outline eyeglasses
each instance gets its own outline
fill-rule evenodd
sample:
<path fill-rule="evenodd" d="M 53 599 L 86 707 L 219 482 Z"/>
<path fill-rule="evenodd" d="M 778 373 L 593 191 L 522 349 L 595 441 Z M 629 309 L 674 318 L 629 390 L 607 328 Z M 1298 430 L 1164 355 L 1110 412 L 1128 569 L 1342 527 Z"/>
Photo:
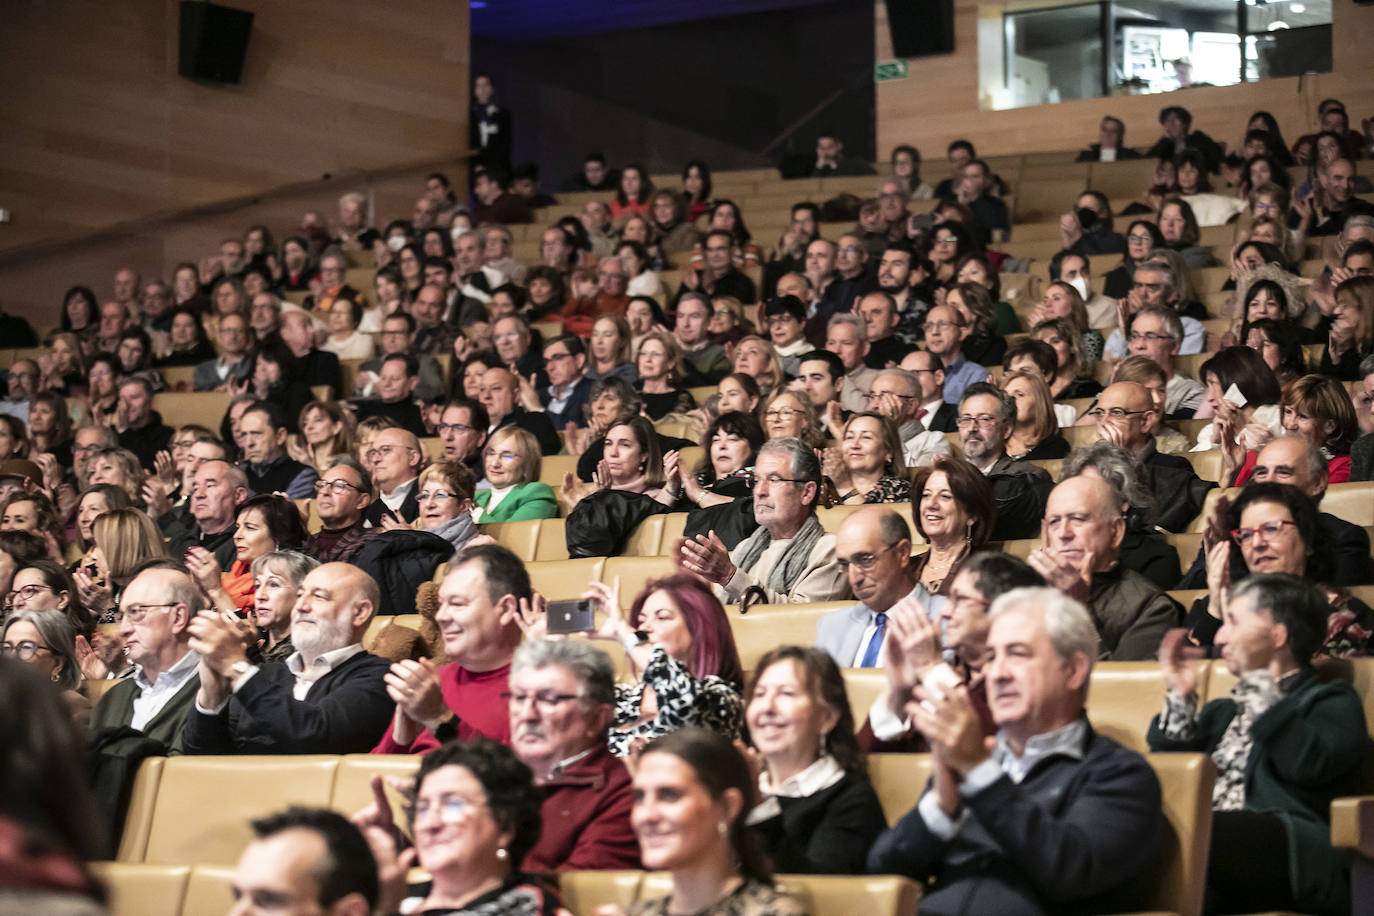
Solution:
<path fill-rule="evenodd" d="M 957 323 L 946 321 L 928 321 L 923 324 L 923 329 L 928 333 L 935 331 L 941 331 L 948 330 L 960 327 Z"/>
<path fill-rule="evenodd" d="M 1130 234 L 1126 236 L 1128 242 L 1145 243 L 1153 243 L 1153 238 L 1148 234 Z"/>
<path fill-rule="evenodd" d="M 0 644 L 0 655 L 7 656 L 14 656 L 23 661 L 31 661 L 38 652 L 47 652 L 51 654 L 51 650 L 30 640 L 22 640 L 16 644 L 8 641 Z"/>
<path fill-rule="evenodd" d="M 1161 334 L 1154 332 L 1133 332 L 1128 337 L 1128 342 L 1147 342 L 1152 343 L 1175 340 L 1172 336 L 1167 334 Z"/>
<path fill-rule="evenodd" d="M 959 240 L 958 237 L 952 236 L 946 236 L 942 237 L 938 237 L 934 239 L 935 244 L 957 244 Z"/>
<path fill-rule="evenodd" d="M 30 601 L 38 594 L 43 591 L 53 591 L 55 594 L 55 589 L 45 584 L 32 584 L 10 591 L 5 597 L 5 604 L 12 606 L 15 600 L 21 599 L 26 602 Z"/>
<path fill-rule="evenodd" d="M 851 566 L 863 571 L 868 571 L 874 568 L 881 556 L 895 548 L 897 544 L 891 544 L 874 553 L 862 552 L 847 558 L 836 557 L 836 562 L 842 572 L 847 572 Z"/>
<path fill-rule="evenodd" d="M 1289 520 L 1275 520 L 1250 528 L 1239 528 L 1231 531 L 1230 536 L 1239 546 L 1244 547 L 1251 541 L 1256 534 L 1262 534 L 1266 541 L 1276 538 L 1285 526 L 1296 526 L 1296 522 Z"/>
<path fill-rule="evenodd" d="M 442 436 L 445 432 L 464 433 L 474 431 L 475 428 L 465 424 L 456 423 L 452 424 L 445 424 L 441 423 L 436 427 L 436 431 Z"/>
<path fill-rule="evenodd" d="M 330 490 L 336 495 L 343 495 L 347 489 L 352 489 L 360 492 L 366 492 L 360 487 L 352 484 L 342 479 L 334 479 L 332 480 L 317 480 L 314 484 L 314 489 L 316 493 L 322 493 L 326 490 Z"/>
<path fill-rule="evenodd" d="M 507 451 L 496 452 L 488 450 L 484 453 L 484 457 L 489 458 L 495 458 L 504 463 L 508 463 L 516 461 L 518 457 L 515 452 Z"/>
<path fill-rule="evenodd" d="M 867 393 L 867 398 L 870 400 L 880 399 L 882 396 L 887 395 L 903 400 L 915 400 L 918 396 L 900 394 L 896 392 L 886 391 L 887 392 L 872 391 Z"/>
<path fill-rule="evenodd" d="M 424 491 L 418 494 L 416 501 L 457 499 L 457 495 L 444 490 L 443 489 Z"/>
<path fill-rule="evenodd" d="M 165 604 L 143 605 L 134 605 L 120 609 L 114 614 L 116 623 L 122 623 L 126 620 L 130 623 L 137 625 L 144 621 L 151 610 L 158 609 L 165 609 L 177 607 L 179 603 L 169 603 Z"/>
<path fill-rule="evenodd" d="M 968 428 L 974 426 L 985 428 L 993 427 L 999 422 L 999 418 L 989 415 L 972 416 L 970 415 L 962 415 L 957 418 L 956 423 L 959 428 Z"/>
<path fill-rule="evenodd" d="M 543 362 L 547 365 L 555 363 L 563 359 L 571 358 L 571 354 L 566 352 L 544 356 Z"/>
<path fill-rule="evenodd" d="M 416 824 L 436 815 L 443 824 L 454 824 L 462 822 L 471 812 L 485 805 L 485 802 L 475 802 L 457 795 L 445 795 L 435 800 L 421 799 L 416 802 L 411 818 Z"/>
<path fill-rule="evenodd" d="M 563 703 L 581 698 L 579 694 L 559 693 L 545 691 L 536 693 L 502 692 L 501 697 L 507 701 L 510 706 L 518 709 L 524 707 L 526 703 L 532 702 L 539 711 L 545 713 L 550 713 Z"/>
<path fill-rule="evenodd" d="M 771 408 L 764 413 L 765 419 L 770 420 L 778 420 L 787 421 L 802 411 L 789 408 Z"/>
<path fill-rule="evenodd" d="M 384 445 L 367 450 L 364 457 L 370 462 L 374 462 L 382 457 L 388 456 L 397 450 L 416 451 L 408 446 Z"/>
<path fill-rule="evenodd" d="M 1146 410 L 1128 410 L 1118 407 L 1114 407 L 1106 409 L 1100 407 L 1096 407 L 1087 411 L 1086 415 L 1095 421 L 1099 421 L 1105 416 L 1113 420 L 1123 420 L 1129 417 L 1140 415 L 1146 413 Z"/>
<path fill-rule="evenodd" d="M 793 478 L 783 478 L 775 474 L 771 474 L 766 477 L 759 477 L 752 468 L 740 471 L 737 475 L 746 481 L 747 485 L 751 488 L 757 487 L 761 483 L 766 483 L 771 487 L 786 483 L 804 483 L 809 481 Z"/>
<path fill-rule="evenodd" d="M 1141 289 L 1153 292 L 1159 292 L 1164 288 L 1162 283 L 1151 283 L 1133 282 L 1133 289 Z"/>
<path fill-rule="evenodd" d="M 73 445 L 71 450 L 75 453 L 80 453 L 88 456 L 106 447 L 100 444 L 91 444 L 89 445 Z"/>

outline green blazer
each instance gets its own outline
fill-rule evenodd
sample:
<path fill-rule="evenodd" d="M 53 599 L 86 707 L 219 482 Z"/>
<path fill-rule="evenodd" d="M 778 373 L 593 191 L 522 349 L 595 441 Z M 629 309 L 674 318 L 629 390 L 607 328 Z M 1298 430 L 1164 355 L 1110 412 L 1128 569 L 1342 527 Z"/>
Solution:
<path fill-rule="evenodd" d="M 170 755 L 182 754 L 182 728 L 193 708 L 199 687 L 199 674 L 193 674 L 182 687 L 144 727 L 143 734 L 166 745 Z M 140 691 L 133 678 L 129 677 L 105 692 L 93 711 L 91 726 L 92 730 L 130 725 L 133 713 L 133 703 Z"/>
<path fill-rule="evenodd" d="M 1246 810 L 1274 814 L 1284 822 L 1288 838 L 1292 890 L 1302 910 L 1349 912 L 1348 858 L 1331 847 L 1329 819 L 1330 803 L 1336 797 L 1360 794 L 1361 768 L 1369 742 L 1361 700 L 1352 687 L 1341 681 L 1322 682 L 1312 667 L 1299 672 L 1291 690 L 1252 723 L 1253 744 L 1245 772 Z M 1151 751 L 1214 751 L 1236 713 L 1235 700 L 1224 698 L 1211 701 L 1201 708 L 1192 741 L 1172 741 L 1159 729 L 1159 716 L 1152 721 L 1147 739 Z"/>
<path fill-rule="evenodd" d="M 491 490 L 480 490 L 474 497 L 475 501 L 483 510 L 477 521 L 481 523 L 531 520 L 557 517 L 558 511 L 557 501 L 553 489 L 548 485 L 538 480 L 516 485 L 497 506 L 493 512 L 487 512 L 485 507 L 491 496 Z"/>

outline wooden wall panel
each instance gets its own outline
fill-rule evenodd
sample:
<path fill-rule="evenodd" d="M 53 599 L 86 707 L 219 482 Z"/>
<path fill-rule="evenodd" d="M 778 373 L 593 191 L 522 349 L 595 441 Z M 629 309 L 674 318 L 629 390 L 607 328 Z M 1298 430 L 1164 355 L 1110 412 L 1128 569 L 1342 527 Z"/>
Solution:
<path fill-rule="evenodd" d="M 5 137 L 0 167 L 0 205 L 13 210 L 13 224 L 0 226 L 0 250 L 164 211 L 202 204 L 352 169 L 371 169 L 451 155 L 466 147 L 469 45 L 467 4 L 450 0 L 415 0 L 387 5 L 361 0 L 230 0 L 256 15 L 241 85 L 207 86 L 177 76 L 179 4 L 174 0 L 9 0 L 0 37 L 0 134 Z"/>
<path fill-rule="evenodd" d="M 911 60 L 908 78 L 876 84 L 878 151 L 883 160 L 898 143 L 916 144 L 930 163 L 922 177 L 933 183 L 946 175 L 941 163 L 947 144 L 957 138 L 971 139 L 981 154 L 992 156 L 1020 152 L 1044 152 L 1085 147 L 1096 140 L 1100 117 L 1109 112 L 1127 121 L 1127 144 L 1146 147 L 1159 137 L 1157 113 L 1164 105 L 1181 104 L 1193 112 L 1195 125 L 1216 139 L 1237 145 L 1252 111 L 1266 109 L 1276 116 L 1289 142 L 1313 127 L 1317 101 L 1330 95 L 1344 100 L 1357 130 L 1361 117 L 1374 116 L 1374 61 L 1367 52 L 1374 40 L 1374 8 L 1340 1 L 1333 8 L 1334 72 L 1224 87 L 1196 88 L 1162 94 L 1075 101 L 1004 111 L 980 111 L 978 105 L 977 33 L 980 9 L 990 9 L 999 16 L 1003 3 L 955 0 L 956 51 L 949 55 Z M 891 59 L 892 50 L 885 3 L 877 2 L 875 12 L 875 59 Z"/>

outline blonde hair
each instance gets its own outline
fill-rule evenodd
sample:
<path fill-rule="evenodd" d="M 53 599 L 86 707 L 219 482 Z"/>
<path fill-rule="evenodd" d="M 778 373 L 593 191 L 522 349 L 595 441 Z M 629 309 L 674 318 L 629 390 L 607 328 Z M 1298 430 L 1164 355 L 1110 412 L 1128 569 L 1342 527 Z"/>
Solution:
<path fill-rule="evenodd" d="M 747 343 L 755 343 L 761 346 L 764 354 L 768 359 L 771 376 L 768 380 L 755 378 L 760 390 L 766 395 L 772 393 L 776 389 L 780 389 L 785 385 L 786 376 L 781 359 L 771 342 L 755 334 L 743 336 L 735 346 L 735 354 Z"/>
<path fill-rule="evenodd" d="M 1033 373 L 1021 370 L 1004 373 L 999 386 L 1005 391 L 1013 380 L 1023 380 L 1032 386 L 1031 401 L 1034 417 L 1034 427 L 1033 434 L 1037 443 L 1041 442 L 1058 432 L 1059 427 L 1055 413 L 1053 399 L 1048 385 L 1038 373 Z"/>
<path fill-rule="evenodd" d="M 92 533 L 95 546 L 101 550 L 112 581 L 121 586 L 127 583 L 141 564 L 150 559 L 169 557 L 161 531 L 147 514 L 135 508 L 111 509 L 99 516 L 92 523 Z"/>
<path fill-rule="evenodd" d="M 668 383 L 673 386 L 679 385 L 682 378 L 682 355 L 681 348 L 673 335 L 665 331 L 650 331 L 642 337 L 637 347 L 640 351 L 645 343 L 652 340 L 660 343 L 665 348 L 665 356 L 669 363 L 668 374 Z"/>
<path fill-rule="evenodd" d="M 522 428 L 510 426 L 498 430 L 491 435 L 483 450 L 483 456 L 497 448 L 499 443 L 509 440 L 518 446 L 518 459 L 515 469 L 517 483 L 528 483 L 539 479 L 542 468 L 542 453 L 537 440 L 532 433 Z"/>

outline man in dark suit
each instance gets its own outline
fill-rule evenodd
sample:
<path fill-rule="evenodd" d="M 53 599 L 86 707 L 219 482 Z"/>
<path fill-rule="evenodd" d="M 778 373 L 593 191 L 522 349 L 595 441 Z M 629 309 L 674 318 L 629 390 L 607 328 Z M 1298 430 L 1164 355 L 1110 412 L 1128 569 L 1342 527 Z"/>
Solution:
<path fill-rule="evenodd" d="M 996 514 L 991 540 L 998 541 L 1038 537 L 1045 508 L 1053 483 L 1046 470 L 1027 462 L 1014 460 L 1006 454 L 1005 445 L 1015 424 L 1017 407 L 1011 396 L 990 383 L 979 382 L 967 387 L 959 402 L 958 432 L 966 458 L 983 472 L 993 489 Z"/>
<path fill-rule="evenodd" d="M 286 344 L 295 360 L 294 372 L 296 379 L 310 387 L 329 386 L 337 397 L 341 392 L 341 376 L 338 356 L 334 353 L 317 349 L 314 345 L 314 323 L 309 314 L 295 309 L 284 312 L 281 318 L 279 334 L 282 342 Z"/>
<path fill-rule="evenodd" d="M 540 405 L 556 430 L 564 429 L 570 423 L 579 428 L 587 426 L 586 407 L 593 382 L 585 376 L 586 353 L 582 339 L 575 335 L 565 334 L 551 340 L 543 347 L 543 363 L 550 384 L 540 389 L 537 395 Z"/>
<path fill-rule="evenodd" d="M 199 690 L 182 738 L 187 754 L 340 754 L 368 752 L 386 728 L 394 707 L 383 681 L 391 662 L 362 650 L 361 637 L 379 605 L 379 590 L 372 578 L 350 563 L 328 563 L 317 567 L 305 577 L 292 616 L 291 639 L 296 652 L 284 661 L 253 665 L 246 656 L 243 624 L 213 610 L 201 613 L 190 622 L 191 648 L 199 654 Z"/>
<path fill-rule="evenodd" d="M 503 427 L 514 425 L 531 432 L 540 444 L 542 455 L 555 455 L 562 449 L 562 441 L 548 416 L 543 411 L 530 411 L 521 405 L 518 392 L 519 384 L 514 374 L 505 369 L 495 368 L 483 373 L 479 397 L 487 411 L 491 425 L 488 435 Z"/>
<path fill-rule="evenodd" d="M 1141 159 L 1141 154 L 1136 150 L 1123 146 L 1125 129 L 1124 122 L 1114 116 L 1105 115 L 1100 124 L 1099 142 L 1080 152 L 1076 158 L 1075 162 L 1109 162 Z"/>
<path fill-rule="evenodd" d="M 871 873 L 902 873 L 927 884 L 921 911 L 1006 913 L 1115 912 L 1137 905 L 1162 851 L 1164 823 L 1158 778 L 1143 757 L 1094 732 L 1083 711 L 1099 641 L 1092 620 L 1083 605 L 1051 589 L 1023 588 L 1004 594 L 991 606 L 985 669 L 988 701 L 997 732 L 995 745 L 989 748 L 979 716 L 964 685 L 938 692 L 918 688 L 904 709 L 933 749 L 933 777 L 917 806 L 877 840 L 867 859 Z"/>
<path fill-rule="evenodd" d="M 419 382 L 419 360 L 415 355 L 403 352 L 389 355 L 382 361 L 377 382 L 377 397 L 353 402 L 357 420 L 361 421 L 374 416 L 384 416 L 396 423 L 400 427 L 422 437 L 428 434 L 421 411 L 414 398 L 414 393 Z"/>
<path fill-rule="evenodd" d="M 418 475 L 424 464 L 424 454 L 418 438 L 408 430 L 393 427 L 379 431 L 365 458 L 376 489 L 375 499 L 365 508 L 364 517 L 370 526 L 379 527 L 385 515 L 397 516 L 407 522 L 413 522 L 419 513 L 417 490 Z"/>

